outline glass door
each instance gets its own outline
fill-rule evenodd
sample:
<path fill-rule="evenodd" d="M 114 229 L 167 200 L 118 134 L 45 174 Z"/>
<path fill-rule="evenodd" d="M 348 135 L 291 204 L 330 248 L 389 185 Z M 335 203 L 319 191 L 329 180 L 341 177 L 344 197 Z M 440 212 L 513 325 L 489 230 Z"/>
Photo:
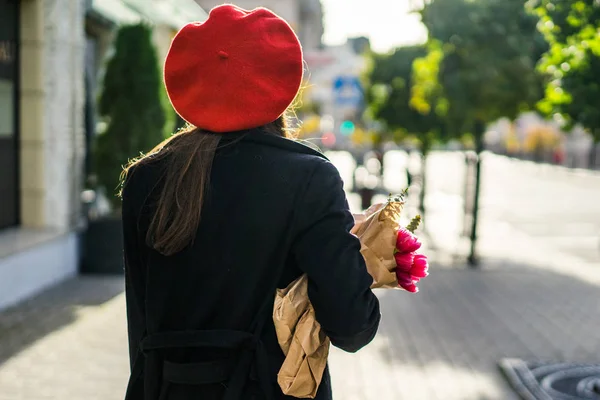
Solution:
<path fill-rule="evenodd" d="M 17 34 L 18 26 L 18 0 L 0 0 L 0 229 L 18 224 L 18 195 L 19 189 L 17 164 L 18 160 L 17 113 L 17 89 L 18 73 L 17 50 L 18 38 Z"/>

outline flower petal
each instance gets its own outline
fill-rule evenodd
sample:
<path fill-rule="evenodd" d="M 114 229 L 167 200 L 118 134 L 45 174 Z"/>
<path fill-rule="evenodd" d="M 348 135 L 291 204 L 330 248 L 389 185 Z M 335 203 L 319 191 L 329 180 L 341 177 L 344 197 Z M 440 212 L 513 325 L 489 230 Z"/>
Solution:
<path fill-rule="evenodd" d="M 399 252 L 415 252 L 421 247 L 421 243 L 416 236 L 409 231 L 404 228 L 400 228 L 398 232 L 396 247 Z"/>
<path fill-rule="evenodd" d="M 410 273 L 414 276 L 421 278 L 428 276 L 428 267 L 427 256 L 420 254 L 415 254 L 413 261 L 413 265 L 411 266 Z"/>
<path fill-rule="evenodd" d="M 397 266 L 397 269 L 399 269 L 402 271 L 409 272 L 412 267 L 414 259 L 414 253 L 399 252 L 394 255 Z"/>
<path fill-rule="evenodd" d="M 418 289 L 416 285 L 419 281 L 420 278 L 412 276 L 409 272 L 403 271 L 396 269 L 396 275 L 399 287 L 400 287 L 412 293 L 418 292 Z"/>
<path fill-rule="evenodd" d="M 403 284 L 401 282 L 400 286 L 404 289 L 409 292 L 414 293 L 418 292 L 418 290 L 417 286 L 413 283 Z"/>
<path fill-rule="evenodd" d="M 412 277 L 410 273 L 396 269 L 396 275 L 397 279 L 400 284 L 405 283 L 403 284 L 408 284 L 412 283 Z"/>

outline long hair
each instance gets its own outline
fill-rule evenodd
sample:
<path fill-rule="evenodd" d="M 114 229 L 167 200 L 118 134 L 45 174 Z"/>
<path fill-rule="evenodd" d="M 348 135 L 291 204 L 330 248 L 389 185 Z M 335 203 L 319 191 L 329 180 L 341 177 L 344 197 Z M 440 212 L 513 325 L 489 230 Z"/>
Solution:
<path fill-rule="evenodd" d="M 130 169 L 135 166 L 148 163 L 158 159 L 168 158 L 163 178 L 164 183 L 161 190 L 157 206 L 152 217 L 146 237 L 146 244 L 165 256 L 172 255 L 182 250 L 193 242 L 200 222 L 202 207 L 208 191 L 213 160 L 221 137 L 227 134 L 208 132 L 192 126 L 187 127 L 158 144 L 151 152 L 130 162 L 125 168 L 121 176 L 121 181 L 124 182 Z M 287 126 L 286 116 L 282 116 L 275 121 L 259 128 L 268 133 L 288 138 L 294 138 Z"/>

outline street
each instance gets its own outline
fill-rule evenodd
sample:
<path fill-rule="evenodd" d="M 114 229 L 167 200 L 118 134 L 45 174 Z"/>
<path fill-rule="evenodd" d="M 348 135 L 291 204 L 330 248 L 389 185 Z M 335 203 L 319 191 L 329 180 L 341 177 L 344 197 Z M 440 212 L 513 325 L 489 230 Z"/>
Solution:
<path fill-rule="evenodd" d="M 425 228 L 418 233 L 424 240 L 424 252 L 432 258 L 431 275 L 420 283 L 421 293 L 415 294 L 392 290 L 377 290 L 383 315 L 379 333 L 371 344 L 356 354 L 347 354 L 332 348 L 330 360 L 335 398 L 343 400 L 451 399 L 464 400 L 502 400 L 518 398 L 499 371 L 498 364 L 505 357 L 556 362 L 597 362 L 600 351 L 600 290 L 600 255 L 598 246 L 600 205 L 600 178 L 596 175 L 515 161 L 489 154 L 484 156 L 479 251 L 483 261 L 480 268 L 472 271 L 464 262 L 466 241 L 461 237 L 463 216 L 464 160 L 460 153 L 433 152 L 428 159 Z M 122 400 L 128 372 L 123 289 L 120 278 L 78 278 L 67 282 L 15 308 L 0 313 L 0 400 L 70 399 L 75 400 Z M 398 151 L 385 161 L 385 181 L 396 186 L 393 191 L 405 186 L 404 155 Z M 353 165 L 343 153 L 331 156 L 345 179 L 351 176 Z M 349 202 L 356 212 L 360 203 L 355 194 L 349 193 Z M 406 214 L 416 213 L 412 198 Z"/>

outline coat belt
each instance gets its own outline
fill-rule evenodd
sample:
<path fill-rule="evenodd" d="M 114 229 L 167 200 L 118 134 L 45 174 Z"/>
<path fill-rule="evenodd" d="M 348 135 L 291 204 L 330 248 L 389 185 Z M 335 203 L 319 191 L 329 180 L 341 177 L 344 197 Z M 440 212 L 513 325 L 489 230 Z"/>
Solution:
<path fill-rule="evenodd" d="M 201 330 L 193 331 L 161 332 L 147 336 L 140 342 L 140 350 L 145 356 L 145 365 L 144 370 L 147 375 L 144 380 L 146 399 L 159 399 L 166 388 L 160 388 L 160 381 L 151 375 L 152 371 L 162 373 L 163 385 L 174 384 L 201 385 L 215 383 L 227 382 L 224 400 L 240 400 L 248 378 L 252 372 L 256 372 L 256 377 L 267 399 L 272 399 L 273 397 L 268 357 L 263 344 L 259 337 L 248 332 L 231 330 Z M 218 360 L 195 363 L 177 363 L 160 359 L 156 351 L 162 349 L 213 348 L 239 350 L 239 357 L 234 357 Z"/>

